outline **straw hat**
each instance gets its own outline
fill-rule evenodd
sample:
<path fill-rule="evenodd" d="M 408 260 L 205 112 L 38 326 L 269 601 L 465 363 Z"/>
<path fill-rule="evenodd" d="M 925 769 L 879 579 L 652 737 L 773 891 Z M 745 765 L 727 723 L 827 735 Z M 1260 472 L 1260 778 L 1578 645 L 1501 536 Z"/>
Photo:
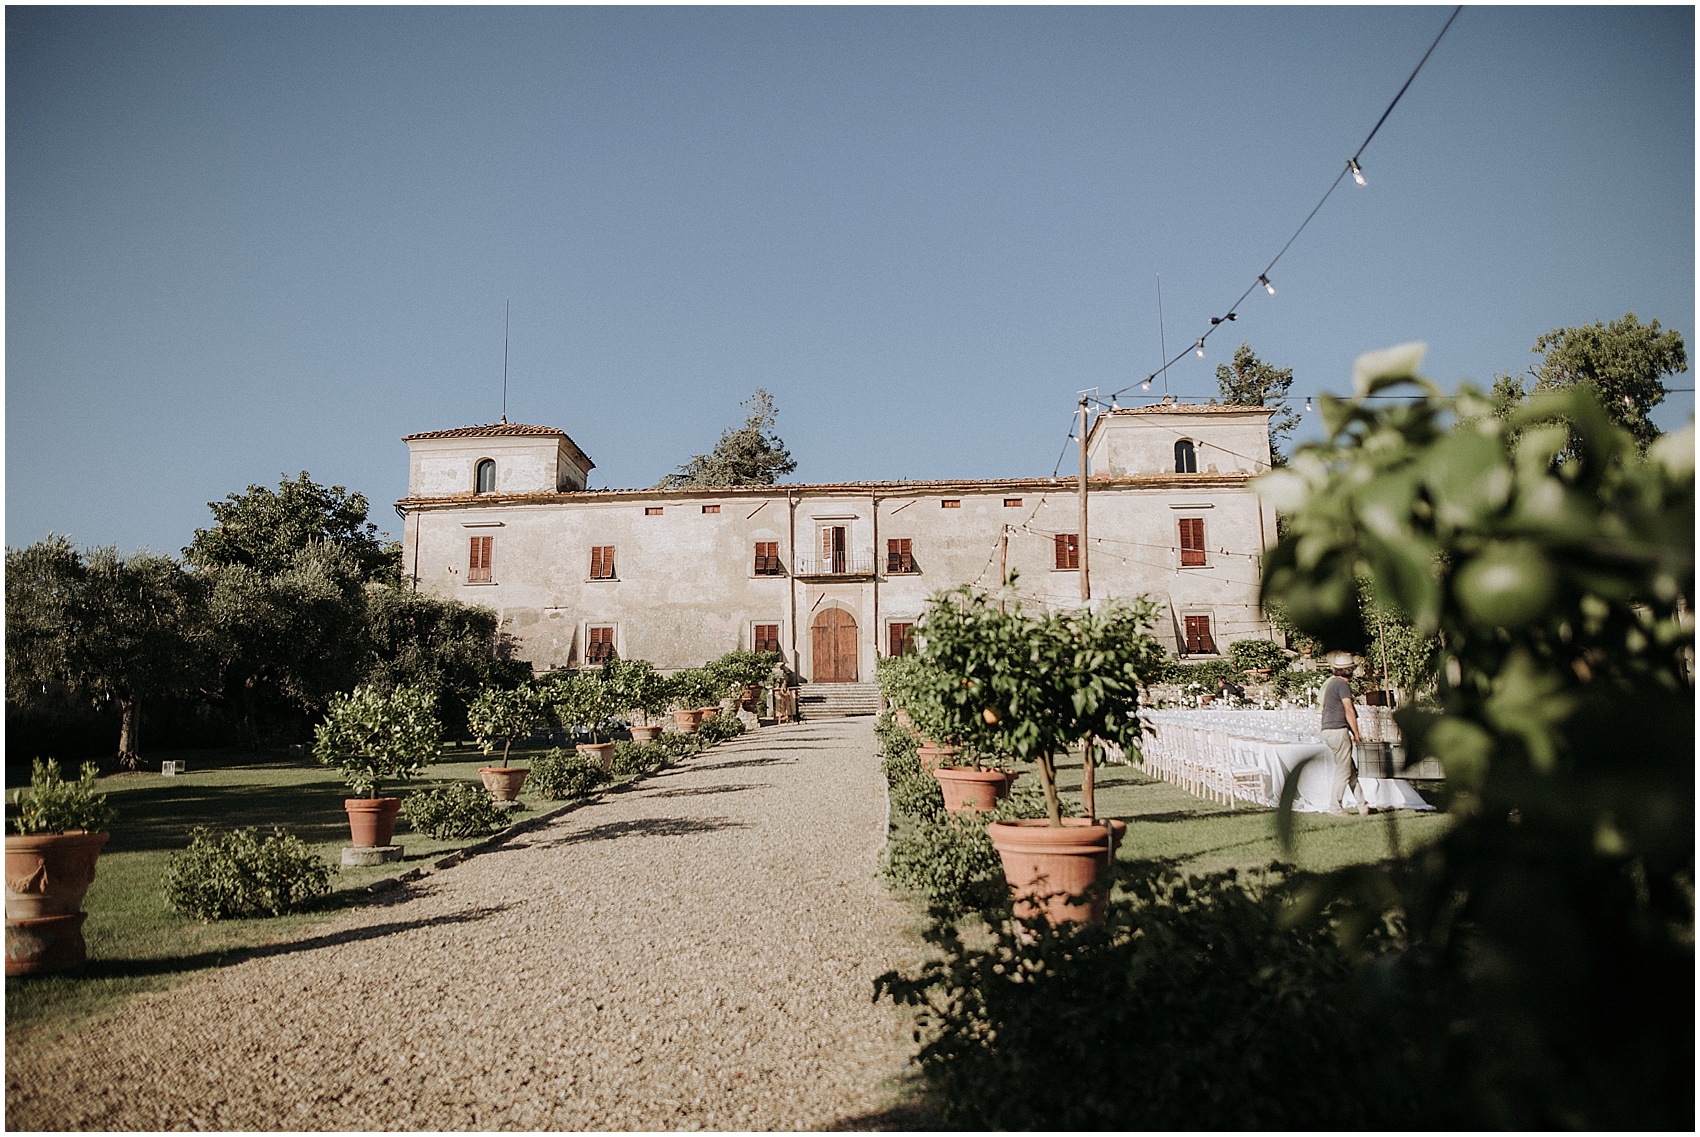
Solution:
<path fill-rule="evenodd" d="M 1355 660 L 1351 652 L 1337 651 L 1328 654 L 1327 663 L 1331 669 L 1342 669 L 1349 670 L 1355 668 Z"/>

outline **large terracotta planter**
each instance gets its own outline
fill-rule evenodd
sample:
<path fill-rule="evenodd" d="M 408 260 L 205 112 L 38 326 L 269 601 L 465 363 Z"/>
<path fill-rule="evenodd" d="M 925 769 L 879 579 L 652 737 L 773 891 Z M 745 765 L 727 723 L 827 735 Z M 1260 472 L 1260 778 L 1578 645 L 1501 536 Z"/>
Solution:
<path fill-rule="evenodd" d="M 395 824 L 400 805 L 400 797 L 345 799 L 345 809 L 349 818 L 352 846 L 359 848 L 386 847 L 392 845 Z"/>
<path fill-rule="evenodd" d="M 923 768 L 931 772 L 941 765 L 949 765 L 949 760 L 960 754 L 960 747 L 948 744 L 941 744 L 922 739 L 918 751 L 918 758 Z"/>
<path fill-rule="evenodd" d="M 720 712 L 719 706 L 701 708 L 699 712 L 701 717 L 701 721 L 705 722 L 716 717 Z"/>
<path fill-rule="evenodd" d="M 1054 926 L 1067 922 L 1100 922 L 1103 917 L 1108 894 L 1107 881 L 1101 881 L 1127 828 L 1124 821 L 1096 822 L 1081 818 L 1065 818 L 1061 829 L 1042 819 L 991 822 L 986 829 L 999 853 L 1015 900 L 1015 914 L 1019 919 L 1041 914 Z M 1069 898 L 1087 894 L 1080 902 L 1071 903 Z"/>
<path fill-rule="evenodd" d="M 486 767 L 478 769 L 484 787 L 496 802 L 515 801 L 529 773 L 529 768 L 503 767 Z"/>
<path fill-rule="evenodd" d="M 78 912 L 5 921 L 5 943 L 6 951 L 5 974 L 9 976 L 33 974 L 67 969 L 82 964 L 87 958 L 86 944 L 81 929 L 87 914 Z"/>
<path fill-rule="evenodd" d="M 579 754 L 595 761 L 606 769 L 610 764 L 614 748 L 612 741 L 607 743 L 585 743 L 576 745 L 576 749 Z"/>
<path fill-rule="evenodd" d="M 59 834 L 12 835 L 5 838 L 5 866 L 6 876 L 5 913 L 8 921 L 77 914 L 94 878 L 98 856 L 110 834 L 104 831 L 91 832 L 78 830 Z"/>
<path fill-rule="evenodd" d="M 952 766 L 939 766 L 931 772 L 940 783 L 946 810 L 952 812 L 975 810 L 986 811 L 995 808 L 998 801 L 1007 798 L 1011 785 L 1021 772 Z"/>
<path fill-rule="evenodd" d="M 761 697 L 762 687 L 757 684 L 747 685 L 738 704 L 745 709 L 754 711 Z"/>
<path fill-rule="evenodd" d="M 698 709 L 677 710 L 673 712 L 677 729 L 684 733 L 695 733 L 698 729 L 702 720 L 702 711 Z"/>
<path fill-rule="evenodd" d="M 633 742 L 646 743 L 658 740 L 663 732 L 663 728 L 659 726 L 632 726 L 630 730 Z"/>

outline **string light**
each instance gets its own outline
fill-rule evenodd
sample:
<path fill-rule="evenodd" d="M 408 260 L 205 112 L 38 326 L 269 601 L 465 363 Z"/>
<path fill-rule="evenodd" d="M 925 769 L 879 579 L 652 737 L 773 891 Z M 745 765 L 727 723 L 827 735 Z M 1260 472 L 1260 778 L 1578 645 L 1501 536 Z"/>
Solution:
<path fill-rule="evenodd" d="M 1141 391 L 1149 391 L 1152 382 L 1151 378 L 1147 378 L 1141 385 Z"/>
<path fill-rule="evenodd" d="M 1359 185 L 1367 185 L 1367 180 L 1357 160 L 1378 132 L 1464 7 L 1457 5 L 1436 37 L 1362 143 L 1288 241 L 1229 310 L 1228 319 L 1235 319 L 1234 311 L 1260 283 L 1271 297 L 1276 291 L 1268 275 L 1317 214 L 1340 183 L 1349 173 Z M 1204 358 L 1203 341 L 1200 337 L 1194 348 L 1199 358 Z M 1185 348 L 1176 357 L 1164 364 L 1164 369 L 1185 357 Z M 1141 390 L 1147 390 L 1154 373 L 1142 385 Z M 1114 393 L 1119 394 L 1132 389 L 1131 383 Z M 1221 322 L 1221 318 L 1212 318 L 1213 328 Z"/>
<path fill-rule="evenodd" d="M 1307 395 L 1305 403 L 1305 411 L 1309 413 L 1312 409 L 1311 400 L 1310 396 Z"/>

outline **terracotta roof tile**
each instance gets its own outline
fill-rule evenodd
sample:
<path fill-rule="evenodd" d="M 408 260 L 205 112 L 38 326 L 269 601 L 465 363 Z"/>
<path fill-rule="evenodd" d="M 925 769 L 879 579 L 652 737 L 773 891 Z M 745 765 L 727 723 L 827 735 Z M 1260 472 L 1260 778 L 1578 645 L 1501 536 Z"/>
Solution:
<path fill-rule="evenodd" d="M 1157 403 L 1142 407 L 1121 407 L 1107 412 L 1114 415 L 1148 414 L 1159 413 L 1210 414 L 1233 413 L 1258 413 L 1275 414 L 1275 408 L 1244 405 L 1220 404 L 1203 404 Z"/>
<path fill-rule="evenodd" d="M 522 435 L 567 437 L 564 431 L 552 427 L 504 423 L 477 425 L 411 434 L 403 437 L 403 441 L 440 438 L 494 436 L 517 436 Z"/>

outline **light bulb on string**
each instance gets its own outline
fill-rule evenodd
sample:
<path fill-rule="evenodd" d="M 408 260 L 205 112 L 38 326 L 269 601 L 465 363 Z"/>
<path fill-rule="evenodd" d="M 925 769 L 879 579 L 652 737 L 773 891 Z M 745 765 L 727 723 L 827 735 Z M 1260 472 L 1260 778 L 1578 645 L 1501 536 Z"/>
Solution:
<path fill-rule="evenodd" d="M 1274 296 L 1276 292 L 1275 288 L 1269 280 L 1266 274 L 1259 276 L 1258 281 L 1262 284 L 1269 296 Z"/>
<path fill-rule="evenodd" d="M 1311 402 L 1311 398 L 1307 395 L 1305 403 L 1305 411 L 1309 413 L 1312 409 Z"/>
<path fill-rule="evenodd" d="M 1141 391 L 1149 391 L 1152 380 L 1148 377 L 1141 385 Z"/>
<path fill-rule="evenodd" d="M 1201 336 L 1197 342 L 1196 346 L 1195 353 L 1198 358 L 1204 358 L 1205 354 L 1204 347 L 1204 340 Z"/>
<path fill-rule="evenodd" d="M 1348 159 L 1348 167 L 1356 183 L 1361 186 L 1367 186 L 1367 178 L 1366 178 L 1354 157 Z"/>

